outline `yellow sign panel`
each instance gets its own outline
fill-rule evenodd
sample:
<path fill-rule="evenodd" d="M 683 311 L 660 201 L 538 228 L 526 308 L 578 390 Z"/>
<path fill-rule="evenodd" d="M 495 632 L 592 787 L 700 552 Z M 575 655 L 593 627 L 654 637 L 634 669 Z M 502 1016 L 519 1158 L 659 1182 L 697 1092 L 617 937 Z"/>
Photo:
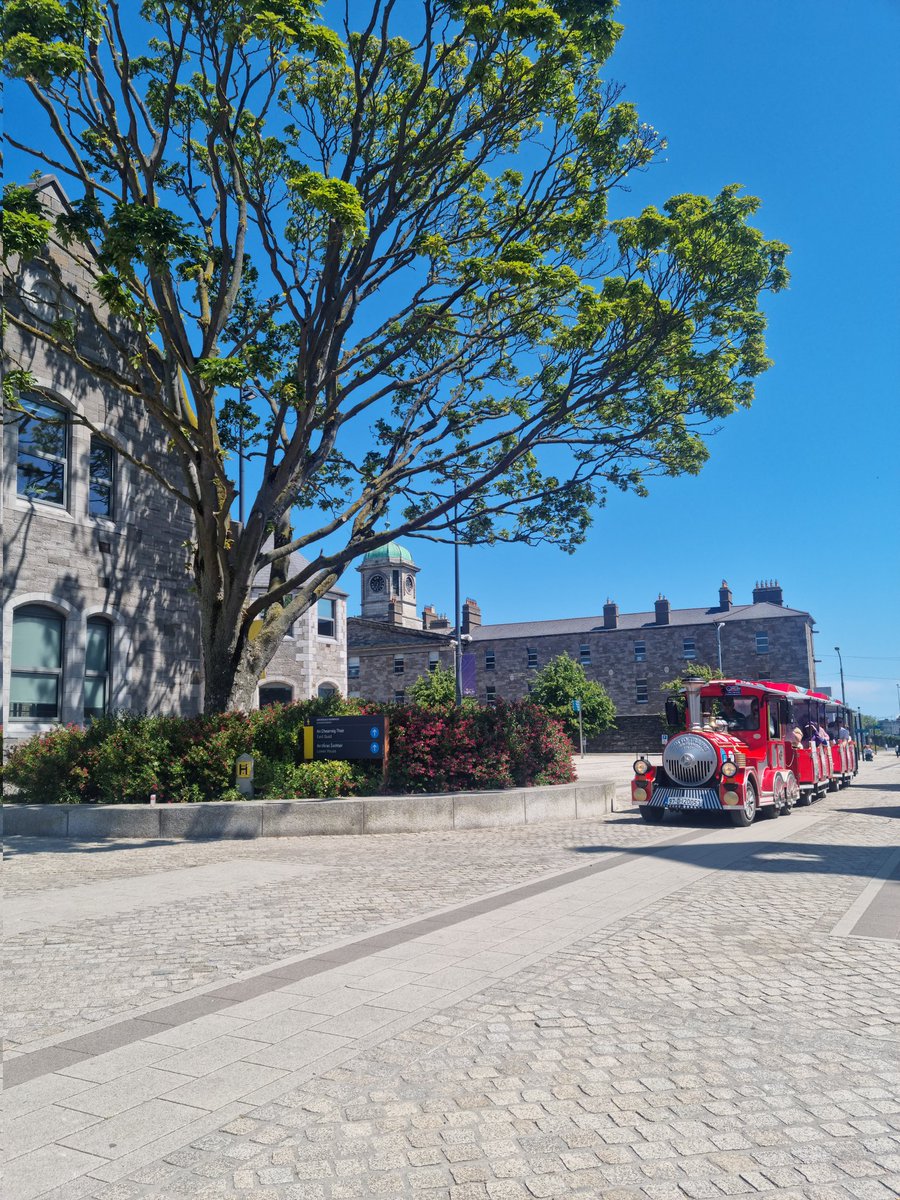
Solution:
<path fill-rule="evenodd" d="M 313 726 L 303 726 L 303 756 L 305 760 L 312 760 L 314 755 L 314 747 Z"/>
<path fill-rule="evenodd" d="M 238 778 L 250 778 L 252 773 L 252 764 L 248 762 L 239 762 L 237 765 L 237 774 Z"/>

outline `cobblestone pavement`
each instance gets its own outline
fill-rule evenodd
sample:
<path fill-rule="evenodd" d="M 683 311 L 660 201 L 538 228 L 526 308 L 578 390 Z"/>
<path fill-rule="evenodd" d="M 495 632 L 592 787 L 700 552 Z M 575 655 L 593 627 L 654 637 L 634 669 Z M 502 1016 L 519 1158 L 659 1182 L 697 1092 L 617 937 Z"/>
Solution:
<path fill-rule="evenodd" d="M 900 1190 L 900 764 L 866 763 L 855 786 L 789 818 L 740 830 L 684 821 L 651 829 L 633 818 L 475 833 L 125 848 L 44 849 L 14 857 L 7 869 L 8 894 L 43 902 L 48 915 L 12 938 L 33 1026 L 22 1020 L 28 1050 L 50 1030 L 79 1031 L 94 1019 L 93 997 L 110 994 L 104 1013 L 123 1013 L 184 988 L 230 978 L 286 957 L 511 887 L 509 906 L 424 935 L 282 988 L 136 1045 L 128 1073 L 112 1065 L 117 1050 L 9 1090 L 10 1110 L 20 1112 L 9 1175 L 21 1196 L 63 1200 L 168 1200 L 179 1197 L 261 1200 L 532 1200 L 536 1197 L 705 1198 L 766 1192 L 812 1200 L 895 1200 Z M 156 1104 L 198 1113 L 214 1108 L 197 1089 L 201 1048 L 240 1043 L 241 1071 L 273 1072 L 199 1133 L 118 1161 L 110 1123 Z M 184 883 L 177 902 L 186 927 L 176 935 L 159 928 L 166 901 L 142 905 L 141 881 L 165 869 L 182 878 L 204 870 L 199 897 Z M 126 914 L 77 920 L 79 889 L 91 914 L 109 893 L 115 887 Z M 624 849 L 630 859 L 587 877 L 549 879 Z M 289 1073 L 291 1048 L 330 1036 L 319 1059 Z M 200 1025 L 233 1020 L 231 1034 L 202 1043 Z M 59 889 L 72 889 L 73 920 L 58 921 Z M 264 1026 L 286 1014 L 295 1022 L 293 1038 Z M 163 983 L 141 974 L 157 949 Z M 540 877 L 549 889 L 527 899 L 521 885 Z M 60 1125 L 52 1147 L 41 1123 Z M 242 869 L 243 890 L 226 883 Z"/>

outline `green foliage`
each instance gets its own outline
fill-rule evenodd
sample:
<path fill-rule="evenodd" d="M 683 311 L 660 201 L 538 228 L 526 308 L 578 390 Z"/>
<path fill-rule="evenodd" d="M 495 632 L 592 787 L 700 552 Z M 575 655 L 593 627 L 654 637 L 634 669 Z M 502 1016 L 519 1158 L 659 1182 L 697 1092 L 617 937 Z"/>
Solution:
<path fill-rule="evenodd" d="M 680 695 L 684 689 L 684 681 L 689 678 L 699 678 L 706 682 L 715 679 L 725 678 L 723 672 L 717 667 L 702 663 L 692 663 L 690 668 L 686 668 L 677 676 L 661 684 L 659 690 L 674 696 Z"/>
<path fill-rule="evenodd" d="M 327 798 L 358 794 L 367 777 L 364 771 L 354 764 L 345 761 L 333 760 L 298 763 L 282 762 L 274 764 L 271 779 L 266 788 L 265 795 L 275 798 Z"/>
<path fill-rule="evenodd" d="M 606 80 L 606 62 L 621 34 L 613 0 L 436 0 L 418 13 L 414 35 L 401 5 L 349 5 L 347 28 L 328 28 L 328 9 L 308 0 L 213 0 L 208 4 L 98 0 L 8 0 L 2 19 L 5 73 L 15 79 L 17 113 L 49 107 L 54 119 L 31 147 L 36 167 L 67 165 L 75 201 L 56 221 L 57 235 L 94 270 L 122 361 L 104 361 L 104 379 L 141 398 L 172 449 L 172 484 L 189 498 L 196 529 L 195 582 L 201 610 L 207 707 L 247 706 L 257 678 L 301 608 L 269 603 L 263 632 L 250 643 L 244 620 L 263 541 L 281 523 L 295 550 L 314 550 L 315 569 L 288 589 L 309 606 L 361 552 L 410 533 L 446 541 L 448 501 L 463 489 L 456 528 L 467 543 L 552 542 L 572 552 L 611 489 L 645 494 L 652 476 L 698 472 L 707 456 L 704 433 L 752 399 L 756 378 L 767 368 L 761 296 L 785 288 L 787 247 L 754 227 L 759 201 L 730 184 L 711 197 L 686 194 L 611 222 L 607 196 L 661 154 L 666 142 Z M 28 189 L 17 188 L 3 211 L 8 248 L 38 254 L 50 228 Z M 232 527 L 236 441 L 267 465 L 241 531 Z M 72 360 L 71 327 L 45 334 L 55 352 Z"/>
<path fill-rule="evenodd" d="M 254 755 L 254 787 L 257 795 L 278 798 L 312 798 L 377 792 L 382 786 L 380 766 L 336 761 L 302 762 L 302 729 L 318 716 L 384 711 L 390 722 L 389 790 L 421 792 L 566 782 L 572 778 L 571 746 L 558 722 L 532 703 L 481 708 L 478 704 L 437 710 L 412 705 L 368 706 L 333 697 L 277 706 L 246 714 L 236 712 L 186 718 L 170 716 L 150 717 L 124 713 L 104 717 L 85 729 L 65 726 L 16 746 L 5 763 L 4 778 L 28 803 L 146 803 L 154 793 L 160 804 L 242 799 L 235 789 L 235 762 L 240 753 Z"/>
<path fill-rule="evenodd" d="M 37 257 L 44 249 L 53 224 L 45 214 L 39 198 L 34 189 L 15 184 L 7 184 L 3 190 L 2 204 L 0 208 L 0 230 L 4 260 L 13 255 L 26 260 Z"/>
<path fill-rule="evenodd" d="M 450 708 L 456 703 L 456 679 L 454 671 L 439 664 L 436 668 L 418 677 L 409 689 L 409 696 L 413 703 L 423 709 L 438 710 Z"/>
<path fill-rule="evenodd" d="M 553 659 L 537 672 L 532 682 L 530 693 L 531 700 L 563 723 L 572 738 L 577 740 L 579 732 L 578 716 L 572 710 L 572 699 L 580 699 L 583 728 L 586 739 L 613 725 L 616 709 L 603 685 L 588 679 L 582 666 L 565 653 Z"/>

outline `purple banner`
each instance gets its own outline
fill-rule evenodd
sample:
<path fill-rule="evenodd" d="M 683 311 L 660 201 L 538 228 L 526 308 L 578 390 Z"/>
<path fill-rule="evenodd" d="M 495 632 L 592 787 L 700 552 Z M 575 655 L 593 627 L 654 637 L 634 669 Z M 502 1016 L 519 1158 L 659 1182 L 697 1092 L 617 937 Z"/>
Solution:
<path fill-rule="evenodd" d="M 462 693 L 463 697 L 473 697 L 477 695 L 477 670 L 476 655 L 472 653 L 462 653 L 461 672 Z"/>

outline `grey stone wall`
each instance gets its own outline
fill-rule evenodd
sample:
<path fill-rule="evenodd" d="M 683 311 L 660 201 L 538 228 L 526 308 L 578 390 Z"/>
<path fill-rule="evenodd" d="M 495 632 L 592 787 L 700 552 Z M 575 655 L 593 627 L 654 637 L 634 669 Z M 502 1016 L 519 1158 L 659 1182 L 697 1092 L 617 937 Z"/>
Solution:
<path fill-rule="evenodd" d="M 446 635 L 418 630 L 411 630 L 381 622 L 350 618 L 348 624 L 348 657 L 350 661 L 358 661 L 359 675 L 348 679 L 348 695 L 384 702 L 394 701 L 396 693 L 402 692 L 406 695 L 417 678 L 429 671 L 431 655 L 436 652 L 441 668 L 453 670 L 455 662 L 453 646 Z M 402 658 L 403 671 L 395 671 L 396 658 Z"/>

